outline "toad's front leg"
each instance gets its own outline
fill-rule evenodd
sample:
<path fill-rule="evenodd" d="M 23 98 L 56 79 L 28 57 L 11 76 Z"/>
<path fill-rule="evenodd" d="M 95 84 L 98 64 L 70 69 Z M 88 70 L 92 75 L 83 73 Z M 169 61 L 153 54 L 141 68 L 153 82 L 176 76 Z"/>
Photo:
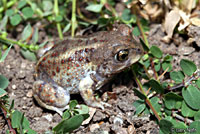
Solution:
<path fill-rule="evenodd" d="M 92 80 L 90 76 L 88 76 L 86 77 L 80 81 L 79 86 L 79 90 L 81 95 L 84 100 L 84 101 L 88 106 L 100 108 L 103 110 L 104 110 L 104 106 L 110 106 L 110 104 L 103 102 L 100 100 L 98 100 L 94 97 L 93 90 L 94 81 Z"/>

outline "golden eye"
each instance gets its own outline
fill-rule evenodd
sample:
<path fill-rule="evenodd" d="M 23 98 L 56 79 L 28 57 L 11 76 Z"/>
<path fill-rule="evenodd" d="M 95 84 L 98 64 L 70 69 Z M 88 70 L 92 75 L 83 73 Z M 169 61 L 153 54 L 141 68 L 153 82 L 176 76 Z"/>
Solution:
<path fill-rule="evenodd" d="M 124 61 L 128 59 L 128 55 L 129 51 L 126 49 L 122 50 L 120 50 L 116 55 L 116 59 L 119 61 Z"/>

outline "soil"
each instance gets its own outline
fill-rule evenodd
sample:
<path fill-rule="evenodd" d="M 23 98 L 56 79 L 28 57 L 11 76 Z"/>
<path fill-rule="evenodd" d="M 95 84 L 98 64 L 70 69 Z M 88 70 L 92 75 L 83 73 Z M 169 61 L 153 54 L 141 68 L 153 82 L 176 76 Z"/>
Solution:
<path fill-rule="evenodd" d="M 134 95 L 134 91 L 132 90 L 136 85 L 133 79 L 129 76 L 131 79 L 126 81 L 125 77 L 128 74 L 122 73 L 114 81 L 110 82 L 106 88 L 115 95 L 116 95 L 115 99 L 109 99 L 107 102 L 113 106 L 111 108 L 107 108 L 103 111 L 97 108 L 93 117 L 89 123 L 82 126 L 73 132 L 79 134 L 105 134 L 109 133 L 122 134 L 159 134 L 159 129 L 158 125 L 154 121 L 154 117 L 146 116 L 137 117 L 133 116 L 136 109 L 132 104 L 138 97 Z M 34 72 L 35 62 L 32 62 L 25 59 L 20 55 L 20 48 L 16 45 L 12 48 L 4 62 L 0 64 L 0 74 L 2 74 L 8 78 L 10 83 L 7 89 L 6 89 L 8 93 L 11 100 L 15 100 L 15 104 L 14 108 L 24 113 L 30 122 L 31 128 L 40 134 L 50 130 L 57 124 L 61 121 L 60 115 L 52 111 L 41 108 L 33 98 L 32 91 L 32 87 L 34 80 L 33 74 Z M 200 59 L 199 46 L 199 41 L 194 40 L 192 43 L 187 41 L 189 37 L 184 37 L 179 34 L 175 34 L 172 40 L 168 43 L 163 43 L 162 38 L 166 35 L 162 30 L 161 25 L 155 24 L 150 26 L 150 31 L 148 37 L 150 45 L 151 44 L 159 46 L 165 54 L 173 55 L 174 60 L 173 63 L 174 66 L 177 70 L 180 60 L 180 59 L 184 58 L 192 60 L 198 65 L 200 64 L 199 57 Z M 4 134 L 8 127 L 1 113 L 0 118 L 0 133 Z M 190 31 L 198 29 L 193 27 L 192 28 L 188 28 Z M 193 36 L 198 36 L 191 33 L 191 37 Z M 193 33 L 198 34 L 197 31 Z M 81 99 L 79 103 L 83 102 Z"/>

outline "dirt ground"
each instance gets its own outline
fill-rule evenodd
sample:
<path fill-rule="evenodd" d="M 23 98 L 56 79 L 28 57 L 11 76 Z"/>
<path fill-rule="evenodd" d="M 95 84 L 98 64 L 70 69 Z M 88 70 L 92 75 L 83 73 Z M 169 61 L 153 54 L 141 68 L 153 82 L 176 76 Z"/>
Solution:
<path fill-rule="evenodd" d="M 82 126 L 78 129 L 73 132 L 79 134 L 105 134 L 109 133 L 110 134 L 114 133 L 119 134 L 126 134 L 130 133 L 137 134 L 158 134 L 159 130 L 158 126 L 154 121 L 154 117 L 145 116 L 139 117 L 133 116 L 134 112 L 137 109 L 132 105 L 134 101 L 138 99 L 134 94 L 132 89 L 136 85 L 134 81 L 130 75 L 130 80 L 125 79 L 127 74 L 121 73 L 118 78 L 108 84 L 107 89 L 111 92 L 116 93 L 116 100 L 112 99 L 108 101 L 112 106 L 112 108 L 106 108 L 104 111 L 97 109 L 91 121 L 87 124 Z M 20 49 L 16 44 L 11 50 L 9 54 L 4 62 L 0 64 L 0 74 L 2 74 L 9 79 L 10 83 L 7 89 L 6 89 L 9 94 L 10 100 L 15 100 L 15 109 L 23 112 L 30 122 L 31 128 L 40 134 L 52 129 L 60 120 L 61 122 L 61 117 L 57 113 L 41 108 L 33 98 L 32 95 L 32 87 L 34 80 L 33 76 L 35 64 L 35 62 L 31 62 L 23 58 L 19 53 Z M 173 38 L 170 43 L 165 43 L 161 40 L 165 34 L 162 30 L 161 25 L 155 24 L 150 26 L 150 31 L 148 37 L 150 44 L 157 45 L 161 48 L 164 53 L 173 55 L 174 61 L 173 65 L 177 69 L 180 59 L 185 58 L 192 60 L 199 66 L 200 62 L 199 60 L 200 56 L 199 49 L 200 44 L 198 38 L 192 43 L 187 42 L 188 38 L 179 34 L 175 34 Z M 7 127 L 6 123 L 1 114 L 0 115 L 0 133 L 4 134 Z M 189 28 L 191 36 L 197 37 L 196 36 L 200 37 L 199 34 L 200 29 L 193 27 Z M 76 99 L 78 96 L 79 103 L 83 102 L 78 94 L 71 99 Z"/>

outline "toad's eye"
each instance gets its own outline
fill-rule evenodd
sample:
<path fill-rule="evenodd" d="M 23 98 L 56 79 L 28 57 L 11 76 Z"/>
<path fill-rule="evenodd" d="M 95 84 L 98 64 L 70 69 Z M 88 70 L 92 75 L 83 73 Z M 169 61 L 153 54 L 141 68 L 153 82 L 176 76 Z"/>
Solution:
<path fill-rule="evenodd" d="M 125 50 L 120 50 L 115 56 L 116 60 L 120 61 L 124 61 L 128 59 L 128 55 L 129 53 L 128 49 L 123 49 Z"/>

